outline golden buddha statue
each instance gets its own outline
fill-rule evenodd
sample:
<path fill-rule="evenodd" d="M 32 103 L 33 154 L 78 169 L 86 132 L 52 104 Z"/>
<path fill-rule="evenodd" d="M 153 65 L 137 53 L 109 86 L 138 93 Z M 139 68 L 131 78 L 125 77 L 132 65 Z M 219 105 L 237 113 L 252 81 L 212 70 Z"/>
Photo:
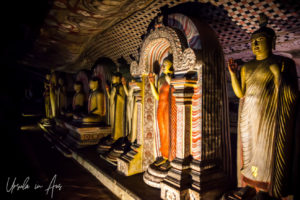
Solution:
<path fill-rule="evenodd" d="M 154 163 L 157 167 L 162 165 L 163 168 L 170 168 L 170 162 L 175 158 L 176 136 L 172 135 L 170 128 L 170 110 L 172 102 L 175 102 L 175 97 L 172 95 L 174 88 L 170 86 L 171 79 L 174 73 L 173 67 L 172 66 L 172 62 L 168 59 L 163 60 L 164 76 L 161 76 L 158 80 L 158 84 L 156 88 L 154 81 L 155 82 L 154 76 L 151 72 L 148 77 L 150 82 L 151 88 L 152 93 L 156 100 L 158 100 L 157 117 L 157 121 L 159 129 L 161 148 L 160 146 L 160 151 L 162 155 L 162 159 L 160 156 Z M 177 127 L 171 127 L 175 129 Z"/>
<path fill-rule="evenodd" d="M 57 94 L 56 93 L 57 99 L 57 106 L 58 112 L 59 114 L 63 114 L 67 109 L 67 92 L 64 80 L 62 77 L 59 77 L 58 81 Z"/>
<path fill-rule="evenodd" d="M 53 72 L 51 73 L 50 82 L 50 88 L 49 92 L 51 108 L 51 118 L 55 118 L 57 115 L 57 109 L 58 111 L 57 106 L 57 77 L 55 72 Z"/>
<path fill-rule="evenodd" d="M 85 95 L 83 91 L 83 85 L 81 81 L 76 81 L 74 84 L 74 89 L 75 93 L 73 97 L 72 106 L 73 112 L 75 113 L 79 113 L 83 111 L 84 109 L 85 99 Z"/>
<path fill-rule="evenodd" d="M 109 92 L 109 88 L 106 84 L 106 89 L 110 102 L 110 121 L 112 128 L 112 139 L 115 141 L 121 137 L 125 137 L 124 130 L 124 122 L 125 94 L 124 89 L 121 83 L 121 77 L 122 77 L 121 73 L 118 72 L 113 74 L 112 79 L 112 87 L 110 91 Z"/>
<path fill-rule="evenodd" d="M 51 78 L 50 74 L 46 74 L 44 84 L 44 93 L 43 93 L 45 105 L 45 115 L 47 119 L 51 118 L 51 112 L 50 95 L 50 76 Z"/>
<path fill-rule="evenodd" d="M 70 111 L 62 114 L 66 117 L 72 117 L 72 116 L 77 114 L 78 116 L 76 117 L 79 117 L 81 113 L 83 113 L 85 109 L 84 110 L 85 100 L 85 95 L 83 91 L 83 85 L 81 81 L 76 81 L 74 84 L 74 89 L 75 93 L 73 97 L 72 104 L 72 111 Z M 76 118 L 75 116 L 74 118 Z"/>
<path fill-rule="evenodd" d="M 88 103 L 88 114 L 76 114 L 72 117 L 77 121 L 81 121 L 80 122 L 89 124 L 90 123 L 97 123 L 104 122 L 106 112 L 104 95 L 102 91 L 100 89 L 100 82 L 99 78 L 95 77 L 90 80 L 89 86 L 91 91 L 89 96 Z"/>
<path fill-rule="evenodd" d="M 110 117 L 110 124 L 112 128 L 112 135 L 100 144 L 98 148 L 98 152 L 101 153 L 107 152 L 116 141 L 121 138 L 125 137 L 125 124 L 124 120 L 125 116 L 125 93 L 121 81 L 122 74 L 118 72 L 112 75 L 112 87 L 110 90 L 108 85 L 106 85 L 106 91 L 109 101 L 110 109 L 109 107 Z M 124 146 L 123 142 L 121 142 L 123 147 Z"/>
<path fill-rule="evenodd" d="M 136 124 L 137 122 L 137 106 L 134 95 L 133 94 L 134 90 L 133 88 L 133 84 L 135 84 L 135 81 L 133 79 L 129 84 L 129 89 L 127 86 L 126 78 L 122 77 L 122 84 L 127 98 L 126 108 L 126 134 L 128 138 L 128 140 L 132 143 L 136 140 L 137 134 Z"/>
<path fill-rule="evenodd" d="M 266 17 L 262 17 L 261 28 L 254 32 L 251 37 L 251 49 L 257 58 L 244 64 L 239 71 L 236 63 L 231 59 L 229 62 L 228 67 L 231 77 L 232 86 L 236 96 L 240 98 L 238 125 L 238 165 L 239 185 L 244 187 L 231 194 L 229 199 L 238 199 L 251 198 L 252 195 L 262 199 L 271 197 L 280 198 L 287 196 L 288 192 L 291 161 L 293 130 L 293 125 L 295 117 L 294 112 L 298 94 L 295 64 L 291 59 L 272 54 L 272 47 L 275 47 L 275 40 L 276 36 L 274 31 L 266 26 Z M 238 72 L 240 76 L 240 81 L 238 78 Z"/>

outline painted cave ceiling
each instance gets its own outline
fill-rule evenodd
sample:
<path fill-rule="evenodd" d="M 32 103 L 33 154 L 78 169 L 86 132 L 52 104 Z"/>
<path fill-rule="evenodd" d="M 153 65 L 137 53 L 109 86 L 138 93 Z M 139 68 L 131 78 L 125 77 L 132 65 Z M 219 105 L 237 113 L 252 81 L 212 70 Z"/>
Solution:
<path fill-rule="evenodd" d="M 215 31 L 223 47 L 225 56 L 246 61 L 252 56 L 250 49 L 249 38 L 251 33 L 258 28 L 258 19 L 259 13 L 265 13 L 269 18 L 269 26 L 275 30 L 277 35 L 277 41 L 276 52 L 292 57 L 300 66 L 300 7 L 298 1 L 250 0 L 209 0 L 191 1 L 169 0 L 56 0 L 48 4 L 51 5 L 39 30 L 39 34 L 36 39 L 32 47 L 25 56 L 20 59 L 20 63 L 30 66 L 74 72 L 86 68 L 90 68 L 99 57 L 109 57 L 115 62 L 122 57 L 129 63 L 134 59 L 138 57 L 139 49 L 142 43 L 142 40 L 157 15 L 175 12 L 181 12 L 185 14 L 190 14 L 207 22 Z"/>

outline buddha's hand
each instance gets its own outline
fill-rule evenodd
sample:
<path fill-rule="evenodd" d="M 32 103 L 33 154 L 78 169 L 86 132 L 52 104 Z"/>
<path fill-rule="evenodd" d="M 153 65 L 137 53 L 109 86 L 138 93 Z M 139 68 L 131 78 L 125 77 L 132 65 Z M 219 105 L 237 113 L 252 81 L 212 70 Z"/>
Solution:
<path fill-rule="evenodd" d="M 109 85 L 107 83 L 105 86 L 106 91 L 109 91 Z"/>
<path fill-rule="evenodd" d="M 228 68 L 231 73 L 237 73 L 238 69 L 238 65 L 237 64 L 234 60 L 235 59 L 231 58 L 228 60 Z"/>
<path fill-rule="evenodd" d="M 153 73 L 149 73 L 148 78 L 150 83 L 154 83 L 154 77 Z"/>
<path fill-rule="evenodd" d="M 123 85 L 126 85 L 126 81 L 125 77 L 122 77 L 121 81 Z"/>

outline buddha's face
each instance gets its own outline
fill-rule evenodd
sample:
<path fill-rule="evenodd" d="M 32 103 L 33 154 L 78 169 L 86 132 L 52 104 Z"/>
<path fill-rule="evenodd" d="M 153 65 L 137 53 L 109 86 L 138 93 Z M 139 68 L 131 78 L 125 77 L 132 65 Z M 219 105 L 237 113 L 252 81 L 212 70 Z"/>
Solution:
<path fill-rule="evenodd" d="M 171 71 L 172 63 L 172 62 L 168 60 L 165 60 L 163 63 L 164 70 L 164 74 L 167 75 L 172 75 L 173 73 L 172 69 Z"/>
<path fill-rule="evenodd" d="M 64 80 L 61 78 L 59 78 L 58 83 L 60 85 L 64 85 Z"/>
<path fill-rule="evenodd" d="M 46 77 L 45 77 L 47 81 L 49 81 L 51 77 L 51 75 L 50 74 L 46 74 Z"/>
<path fill-rule="evenodd" d="M 169 85 L 171 81 L 171 78 L 174 72 L 171 70 L 172 64 L 172 62 L 168 60 L 165 60 L 163 63 L 164 71 L 165 76 L 166 74 L 165 78 L 168 83 Z"/>
<path fill-rule="evenodd" d="M 112 79 L 112 84 L 120 83 L 120 77 L 116 76 L 113 76 Z"/>
<path fill-rule="evenodd" d="M 265 36 L 261 35 L 257 35 L 259 36 L 254 36 L 251 40 L 251 48 L 253 53 L 257 56 L 265 55 L 269 54 L 271 50 L 271 46 L 269 44 L 268 40 Z"/>
<path fill-rule="evenodd" d="M 82 86 L 79 84 L 74 84 L 74 89 L 76 93 L 80 92 L 82 90 Z"/>
<path fill-rule="evenodd" d="M 89 86 L 91 90 L 96 90 L 98 87 L 98 81 L 93 81 L 92 79 L 89 83 Z"/>

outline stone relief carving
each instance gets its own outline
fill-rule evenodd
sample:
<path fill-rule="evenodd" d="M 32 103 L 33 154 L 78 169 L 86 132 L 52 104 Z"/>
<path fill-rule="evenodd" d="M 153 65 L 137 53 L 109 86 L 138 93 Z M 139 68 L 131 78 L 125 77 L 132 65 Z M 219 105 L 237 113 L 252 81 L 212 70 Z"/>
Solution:
<path fill-rule="evenodd" d="M 188 48 L 184 50 L 183 55 L 182 63 L 181 64 L 177 70 L 178 71 L 184 71 L 197 70 L 195 69 L 196 63 L 196 56 L 194 50 L 190 48 Z"/>
<path fill-rule="evenodd" d="M 143 44 L 141 51 L 140 63 L 140 67 L 142 68 L 144 73 L 149 73 L 150 70 L 149 65 L 147 67 L 147 56 L 153 43 L 155 42 L 156 44 L 157 40 L 167 40 L 170 44 L 173 56 L 173 66 L 175 70 L 176 71 L 181 68 L 180 66 L 182 62 L 182 53 L 184 48 L 181 44 L 180 40 L 175 30 L 169 27 L 164 27 L 157 29 L 150 34 L 146 39 Z"/>

